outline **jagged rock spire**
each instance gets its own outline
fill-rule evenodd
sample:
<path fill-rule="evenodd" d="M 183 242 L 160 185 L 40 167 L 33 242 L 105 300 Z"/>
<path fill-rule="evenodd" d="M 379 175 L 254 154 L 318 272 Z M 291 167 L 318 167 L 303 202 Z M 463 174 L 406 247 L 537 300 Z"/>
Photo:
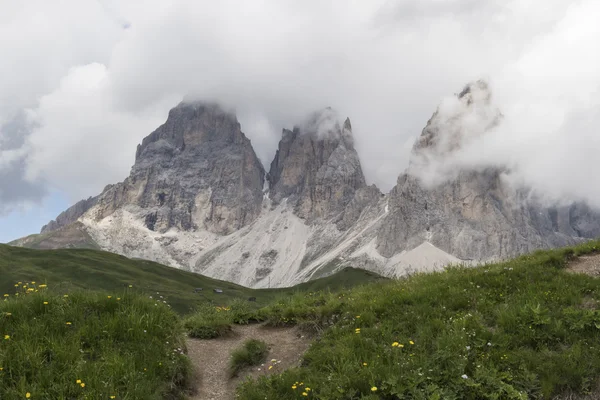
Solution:
<path fill-rule="evenodd" d="M 287 197 L 294 202 L 297 215 L 308 220 L 319 218 L 326 218 L 344 211 L 344 207 L 351 201 L 356 191 L 366 186 L 365 180 L 358 155 L 354 148 L 351 127 L 349 118 L 342 124 L 339 120 L 336 112 L 329 107 L 311 115 L 304 124 L 299 125 L 292 131 L 284 129 L 280 143 L 268 175 L 270 187 L 270 196 L 276 203 Z"/>

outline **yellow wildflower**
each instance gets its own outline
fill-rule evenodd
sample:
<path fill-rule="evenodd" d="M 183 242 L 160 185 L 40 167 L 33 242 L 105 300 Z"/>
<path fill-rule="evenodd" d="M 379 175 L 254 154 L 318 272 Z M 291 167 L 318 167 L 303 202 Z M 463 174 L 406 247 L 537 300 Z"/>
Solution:
<path fill-rule="evenodd" d="M 271 370 L 273 368 L 272 364 L 271 367 L 270 365 L 268 369 Z"/>
<path fill-rule="evenodd" d="M 109 296 L 106 297 L 109 299 L 111 299 L 113 297 L 109 295 Z"/>
<path fill-rule="evenodd" d="M 43 302 L 44 305 L 48 305 L 49 303 L 46 301 Z"/>
<path fill-rule="evenodd" d="M 6 334 L 5 336 L 4 334 L 4 339 L 7 340 L 11 339 L 10 338 L 10 335 Z"/>
<path fill-rule="evenodd" d="M 363 362 L 363 366 L 367 366 L 368 364 L 365 362 Z"/>
<path fill-rule="evenodd" d="M 298 388 L 297 387 L 296 385 L 292 385 L 292 387 L 290 387 L 294 390 Z"/>
<path fill-rule="evenodd" d="M 5 314 L 6 316 L 10 316 L 13 314 L 9 312 L 6 312 Z"/>
<path fill-rule="evenodd" d="M 79 379 L 77 379 L 76 382 L 78 384 L 80 384 L 82 381 Z"/>
<path fill-rule="evenodd" d="M 306 387 L 305 390 L 307 392 L 309 392 L 311 389 L 308 387 Z"/>
<path fill-rule="evenodd" d="M 85 387 L 85 383 L 81 382 L 83 383 L 80 383 L 80 385 L 83 389 Z"/>
<path fill-rule="evenodd" d="M 411 340 L 408 342 L 412 345 L 416 344 Z"/>
<path fill-rule="evenodd" d="M 110 398 L 110 399 L 114 399 L 117 397 L 115 395 L 111 395 Z"/>
<path fill-rule="evenodd" d="M 9 297 L 9 294 L 4 294 L 4 297 Z"/>
<path fill-rule="evenodd" d="M 46 284 L 43 284 L 39 285 L 39 288 L 45 288 L 48 286 Z"/>
<path fill-rule="evenodd" d="M 72 325 L 72 323 L 70 322 L 66 322 L 66 325 Z"/>
<path fill-rule="evenodd" d="M 25 396 L 26 398 L 30 398 L 31 396 L 30 392 L 27 392 Z"/>
<path fill-rule="evenodd" d="M 397 342 L 393 342 L 392 345 L 392 347 L 398 347 L 399 345 L 399 343 Z"/>
<path fill-rule="evenodd" d="M 33 284 L 36 284 L 36 282 L 34 281 L 30 282 Z"/>
<path fill-rule="evenodd" d="M 374 386 L 374 387 L 371 388 L 372 393 L 373 392 L 375 392 L 379 389 L 378 388 Z"/>
<path fill-rule="evenodd" d="M 308 393 L 307 392 L 303 392 L 302 395 L 303 396 L 308 396 Z"/>

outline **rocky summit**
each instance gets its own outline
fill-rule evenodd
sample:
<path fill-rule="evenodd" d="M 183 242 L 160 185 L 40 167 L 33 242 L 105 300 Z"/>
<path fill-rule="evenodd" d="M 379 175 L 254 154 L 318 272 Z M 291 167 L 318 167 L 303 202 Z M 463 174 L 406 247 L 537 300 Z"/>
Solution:
<path fill-rule="evenodd" d="M 341 120 L 331 108 L 320 110 L 292 129 L 285 129 L 267 174 L 234 114 L 213 103 L 182 103 L 170 111 L 167 121 L 143 140 L 137 149 L 135 163 L 125 181 L 107 186 L 101 194 L 79 202 L 42 228 L 42 233 L 17 240 L 12 244 L 41 248 L 74 247 L 99 248 L 132 257 L 144 258 L 252 287 L 288 286 L 332 273 L 346 266 L 366 268 L 387 276 L 400 276 L 414 272 L 437 270 L 450 263 L 467 263 L 503 259 L 536 249 L 566 245 L 600 235 L 600 213 L 583 203 L 549 204 L 528 188 L 514 186 L 505 167 L 470 168 L 450 162 L 463 147 L 503 123 L 503 115 L 494 105 L 492 93 L 486 82 L 479 81 L 468 84 L 459 94 L 441 104 L 426 125 L 413 148 L 409 165 L 389 194 L 382 194 L 377 187 L 366 183 L 354 141 L 350 119 Z"/>
<path fill-rule="evenodd" d="M 95 221 L 101 221 L 120 210 L 135 207 L 136 215 L 149 231 L 166 232 L 173 227 L 187 232 L 200 229 L 220 234 L 227 234 L 247 225 L 257 218 L 260 213 L 263 195 L 264 170 L 250 143 L 243 133 L 235 116 L 223 110 L 215 104 L 182 103 L 170 111 L 167 121 L 143 140 L 137 149 L 135 163 L 128 178 L 124 182 L 107 186 L 100 195 L 76 204 L 42 229 L 43 234 L 73 222 L 89 211 L 88 216 Z"/>
<path fill-rule="evenodd" d="M 358 155 L 355 149 L 350 120 L 346 119 L 342 126 L 330 107 L 315 114 L 302 126 L 290 130 L 284 129 L 276 154 L 267 177 L 269 184 L 269 194 L 275 205 L 285 199 L 293 205 L 296 214 L 310 223 L 319 220 L 326 220 L 333 217 L 342 220 L 346 214 L 346 208 L 359 190 L 367 186 Z M 354 217 L 358 217 L 356 210 L 351 211 Z"/>

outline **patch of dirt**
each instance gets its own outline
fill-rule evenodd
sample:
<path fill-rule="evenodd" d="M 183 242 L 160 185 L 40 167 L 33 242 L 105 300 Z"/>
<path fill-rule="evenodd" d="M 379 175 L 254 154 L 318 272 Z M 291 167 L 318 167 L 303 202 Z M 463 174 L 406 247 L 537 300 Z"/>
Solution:
<path fill-rule="evenodd" d="M 268 375 L 280 373 L 284 370 L 297 365 L 312 341 L 297 328 L 270 328 L 255 324 L 257 325 L 235 326 L 232 334 L 226 337 L 208 340 L 188 339 L 187 344 L 188 354 L 197 372 L 199 383 L 196 394 L 190 400 L 230 400 L 234 399 L 236 387 L 248 377 L 255 378 L 261 375 Z M 250 368 L 243 371 L 235 378 L 230 378 L 229 369 L 230 358 L 232 351 L 241 346 L 248 339 L 257 339 L 265 341 L 269 347 L 269 354 L 264 365 Z"/>
<path fill-rule="evenodd" d="M 580 273 L 595 277 L 600 277 L 600 254 L 593 254 L 591 255 L 587 255 L 581 256 L 570 262 L 568 266 L 567 271 L 574 273 Z"/>

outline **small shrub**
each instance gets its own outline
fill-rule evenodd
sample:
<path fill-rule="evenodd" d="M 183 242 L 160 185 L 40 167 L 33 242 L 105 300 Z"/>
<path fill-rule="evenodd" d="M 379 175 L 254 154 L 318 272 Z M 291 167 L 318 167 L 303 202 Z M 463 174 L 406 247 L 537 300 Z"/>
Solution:
<path fill-rule="evenodd" d="M 243 345 L 243 346 L 233 351 L 230 364 L 230 373 L 232 377 L 237 376 L 240 371 L 246 367 L 258 365 L 265 362 L 268 354 L 268 349 L 267 345 L 264 341 L 253 339 L 248 339 Z"/>
<path fill-rule="evenodd" d="M 184 320 L 184 327 L 190 337 L 201 339 L 210 339 L 223 336 L 227 334 L 231 331 L 232 319 L 227 307 L 216 307 L 209 305 L 204 305 L 194 314 Z"/>
<path fill-rule="evenodd" d="M 258 322 L 259 318 L 257 315 L 256 311 L 252 310 L 248 301 L 240 299 L 235 299 L 228 308 L 231 320 L 234 324 L 247 324 L 251 322 Z"/>

